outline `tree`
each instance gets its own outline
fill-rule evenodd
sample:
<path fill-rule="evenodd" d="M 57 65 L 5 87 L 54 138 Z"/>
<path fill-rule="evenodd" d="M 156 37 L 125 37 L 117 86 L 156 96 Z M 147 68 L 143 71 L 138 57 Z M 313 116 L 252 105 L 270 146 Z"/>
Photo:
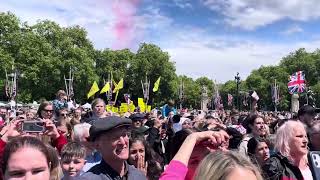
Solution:
<path fill-rule="evenodd" d="M 170 61 L 170 58 L 167 52 L 163 52 L 157 45 L 143 43 L 140 46 L 136 54 L 132 60 L 129 68 L 127 77 L 126 82 L 127 91 L 132 93 L 133 98 L 136 99 L 139 97 L 143 97 L 141 82 L 142 81 L 144 82 L 146 76 L 150 81 L 150 90 L 152 90 L 154 82 L 161 76 L 161 80 L 159 89 L 156 93 L 150 92 L 150 102 L 159 105 L 166 103 L 170 99 L 174 99 L 177 95 L 177 76 L 175 72 L 176 70 L 173 62 Z"/>

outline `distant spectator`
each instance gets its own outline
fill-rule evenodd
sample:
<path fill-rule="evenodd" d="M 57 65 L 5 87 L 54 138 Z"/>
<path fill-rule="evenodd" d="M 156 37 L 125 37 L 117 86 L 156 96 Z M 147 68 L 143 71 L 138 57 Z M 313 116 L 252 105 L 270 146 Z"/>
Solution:
<path fill-rule="evenodd" d="M 59 90 L 56 94 L 56 98 L 57 99 L 53 100 L 54 109 L 55 113 L 58 113 L 59 110 L 66 108 L 68 108 L 67 97 L 67 95 L 65 91 L 63 90 Z"/>
<path fill-rule="evenodd" d="M 320 122 L 318 121 L 315 123 L 314 123 L 312 127 L 311 127 L 309 132 L 310 140 L 311 147 L 310 148 L 311 151 L 320 151 Z"/>
<path fill-rule="evenodd" d="M 169 102 L 162 107 L 162 116 L 167 117 L 168 117 L 170 112 L 173 112 L 173 115 L 177 114 L 176 113 L 176 109 L 174 107 L 174 102 L 175 101 L 171 100 Z"/>

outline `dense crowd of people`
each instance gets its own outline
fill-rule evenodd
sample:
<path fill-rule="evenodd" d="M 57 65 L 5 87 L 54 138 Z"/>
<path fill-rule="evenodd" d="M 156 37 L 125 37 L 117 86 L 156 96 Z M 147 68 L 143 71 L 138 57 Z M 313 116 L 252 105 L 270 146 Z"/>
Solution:
<path fill-rule="evenodd" d="M 42 101 L 38 109 L 26 108 L 20 109 L 15 117 L 11 116 L 8 107 L 0 107 L 0 166 L 0 177 L 5 180 L 12 179 L 43 180 L 69 180 L 73 179 L 86 180 L 158 180 L 208 180 L 260 180 L 264 179 L 277 180 L 309 180 L 316 179 L 312 172 L 312 168 L 307 156 L 310 151 L 320 151 L 320 123 L 317 119 L 317 109 L 307 105 L 302 106 L 297 114 L 286 112 L 249 112 L 233 110 L 215 110 L 203 111 L 183 109 L 175 109 L 174 102 L 170 101 L 160 109 L 154 109 L 148 113 L 140 112 L 138 107 L 134 112 L 128 112 L 122 115 L 106 111 L 106 103 L 101 99 L 94 99 L 91 105 L 91 109 L 85 109 L 80 106 L 70 106 L 64 91 L 60 90 L 57 94 L 57 99 L 50 101 Z"/>

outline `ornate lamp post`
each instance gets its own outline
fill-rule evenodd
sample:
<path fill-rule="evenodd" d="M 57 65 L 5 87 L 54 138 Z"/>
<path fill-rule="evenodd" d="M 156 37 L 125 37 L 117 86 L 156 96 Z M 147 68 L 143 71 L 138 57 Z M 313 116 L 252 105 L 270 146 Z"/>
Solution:
<path fill-rule="evenodd" d="M 149 92 L 150 84 L 150 80 L 147 79 L 147 75 L 145 78 L 145 82 L 143 83 L 141 79 L 141 83 L 142 87 L 145 103 L 145 107 L 147 108 L 147 106 L 149 98 L 149 94 L 150 90 Z"/>
<path fill-rule="evenodd" d="M 16 115 L 17 103 L 17 99 L 18 83 L 17 83 L 19 78 L 25 76 L 21 72 L 12 65 L 12 73 L 8 74 L 6 70 L 5 69 L 6 76 L 5 87 L 6 85 L 5 92 L 6 90 L 6 95 L 9 99 L 11 108 L 15 113 Z"/>
<path fill-rule="evenodd" d="M 74 95 L 74 91 L 73 86 L 74 75 L 72 71 L 72 69 L 70 66 L 69 74 L 69 78 L 67 78 L 64 76 L 66 91 L 69 102 L 70 101 Z"/>
<path fill-rule="evenodd" d="M 180 105 L 180 109 L 182 109 L 182 106 L 184 98 L 184 83 L 182 79 L 181 78 L 181 82 L 179 86 L 179 93 L 178 91 L 179 95 Z"/>
<path fill-rule="evenodd" d="M 237 107 L 238 111 L 240 111 L 239 96 L 239 90 L 240 78 L 239 73 L 238 71 L 236 77 L 235 75 L 235 79 L 237 86 Z"/>
<path fill-rule="evenodd" d="M 108 76 L 108 81 L 110 85 L 110 90 L 106 93 L 108 104 L 112 104 L 113 106 L 113 103 L 111 103 L 112 99 L 112 95 L 113 91 L 112 93 L 113 81 L 113 75 L 111 71 L 110 74 Z"/>

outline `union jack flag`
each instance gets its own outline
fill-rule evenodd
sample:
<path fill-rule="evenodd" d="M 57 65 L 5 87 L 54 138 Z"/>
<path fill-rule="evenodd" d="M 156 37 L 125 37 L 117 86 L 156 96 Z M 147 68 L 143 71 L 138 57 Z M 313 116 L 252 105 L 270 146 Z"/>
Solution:
<path fill-rule="evenodd" d="M 228 94 L 228 105 L 231 106 L 232 106 L 233 100 L 233 96 L 230 94 Z"/>
<path fill-rule="evenodd" d="M 291 75 L 289 81 L 288 85 L 288 89 L 290 94 L 297 93 L 303 93 L 306 89 L 305 79 L 305 75 L 303 71 L 299 71 Z"/>

